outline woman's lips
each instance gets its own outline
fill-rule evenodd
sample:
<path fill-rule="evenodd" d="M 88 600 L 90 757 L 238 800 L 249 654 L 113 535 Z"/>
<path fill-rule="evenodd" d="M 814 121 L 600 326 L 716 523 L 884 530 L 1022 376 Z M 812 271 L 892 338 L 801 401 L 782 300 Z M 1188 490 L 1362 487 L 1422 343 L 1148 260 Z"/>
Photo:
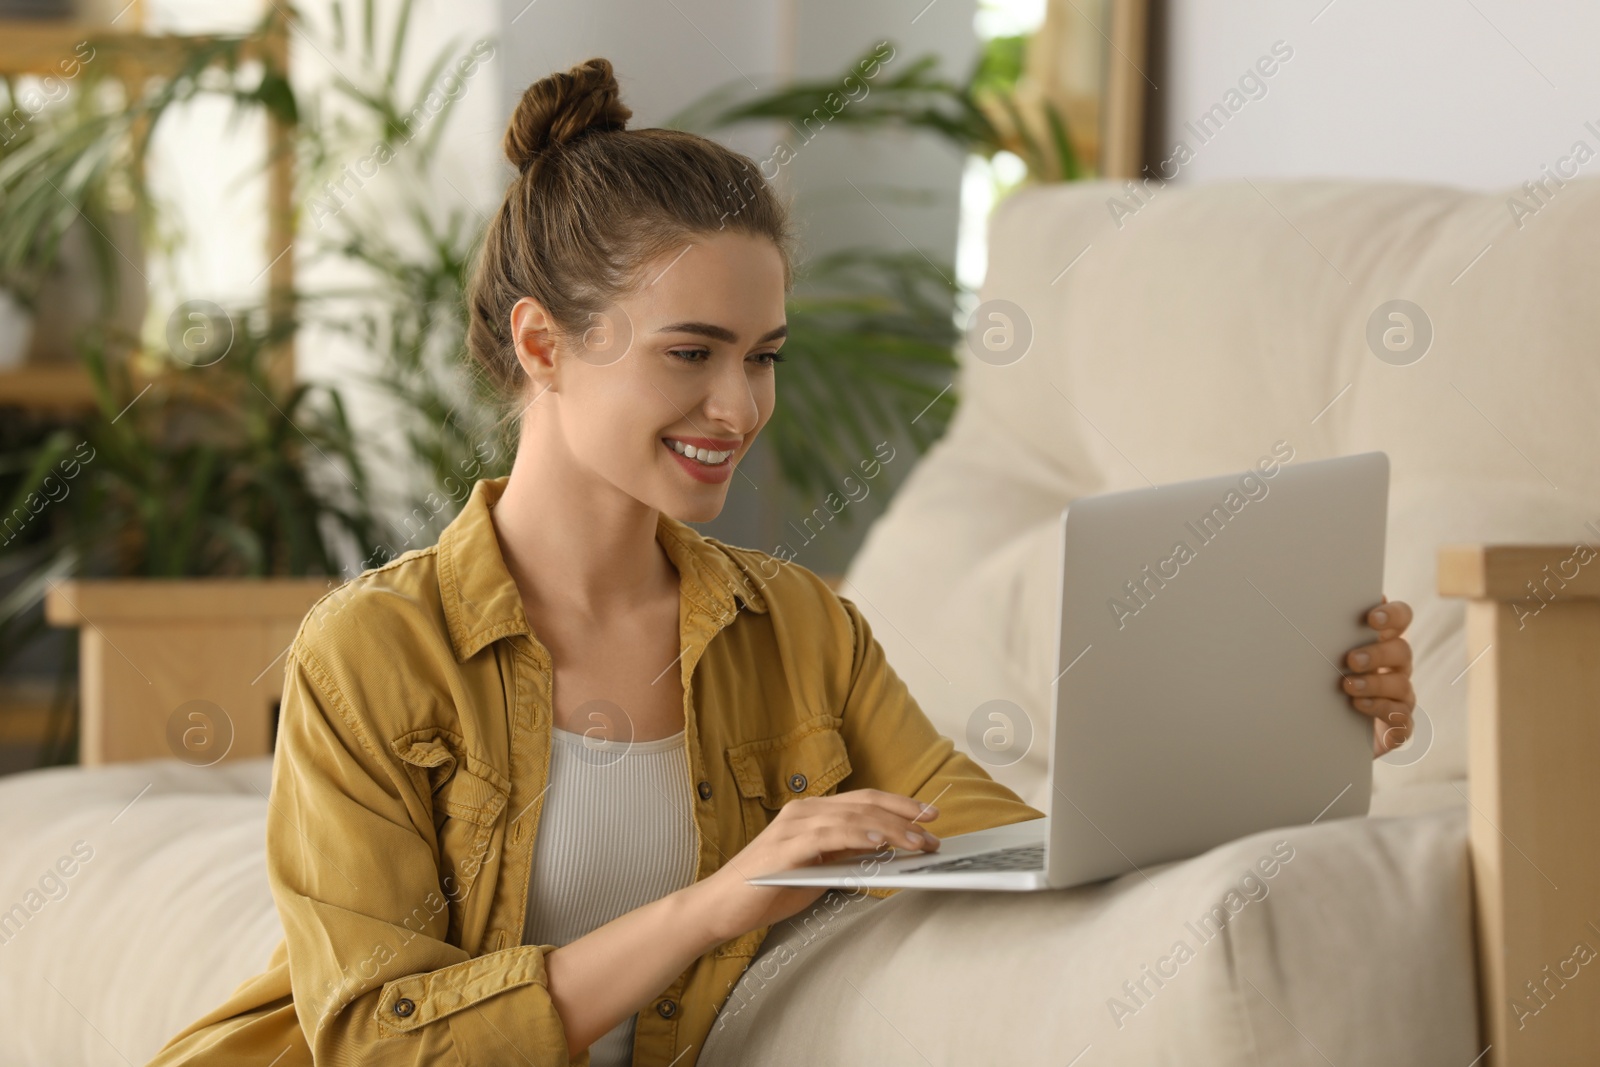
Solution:
<path fill-rule="evenodd" d="M 661 438 L 662 446 L 679 466 L 697 481 L 710 484 L 724 483 L 731 478 L 735 456 L 729 456 L 717 464 L 709 465 L 684 455 L 673 448 L 667 438 Z M 670 439 L 684 444 L 715 451 L 736 451 L 740 442 L 703 438 L 677 437 Z"/>

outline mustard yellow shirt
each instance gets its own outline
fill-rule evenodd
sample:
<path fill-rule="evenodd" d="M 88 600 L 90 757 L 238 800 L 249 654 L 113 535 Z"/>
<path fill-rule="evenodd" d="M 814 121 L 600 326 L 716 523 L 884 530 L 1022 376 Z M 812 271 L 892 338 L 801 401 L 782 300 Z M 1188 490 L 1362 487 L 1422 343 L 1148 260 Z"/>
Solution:
<path fill-rule="evenodd" d="M 489 515 L 508 478 L 481 480 L 434 546 L 409 552 L 328 592 L 305 616 L 288 653 L 267 820 L 267 869 L 285 934 L 266 969 L 168 1042 L 151 1064 L 329 1064 L 553 1065 L 569 1064 L 563 1025 L 546 990 L 545 956 L 557 946 L 520 943 L 552 740 L 552 657 L 527 623 L 519 591 L 504 563 Z M 717 871 L 794 799 L 869 786 L 938 803 L 934 831 L 944 836 L 1043 816 L 937 733 L 888 663 L 857 608 L 805 568 L 759 551 L 730 547 L 662 514 L 656 536 L 680 575 L 680 643 L 687 754 L 696 803 L 697 881 Z M 693 1065 L 719 1011 L 768 930 L 764 927 L 730 940 L 695 961 L 638 1013 L 634 1063 L 646 1067 Z M 587 1067 L 587 1051 L 569 1061 Z"/>

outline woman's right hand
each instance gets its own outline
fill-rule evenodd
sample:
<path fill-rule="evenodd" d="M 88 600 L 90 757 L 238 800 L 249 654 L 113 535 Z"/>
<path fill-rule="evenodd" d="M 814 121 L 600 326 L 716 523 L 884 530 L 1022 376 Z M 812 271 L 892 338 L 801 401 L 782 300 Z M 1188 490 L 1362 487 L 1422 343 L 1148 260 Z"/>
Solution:
<path fill-rule="evenodd" d="M 719 943 L 792 916 L 826 893 L 826 887 L 761 886 L 748 884 L 747 878 L 815 864 L 834 862 L 856 853 L 885 851 L 890 846 L 905 850 L 938 851 L 939 839 L 922 825 L 938 816 L 937 809 L 912 798 L 875 789 L 859 789 L 837 794 L 796 799 L 785 804 L 762 832 L 711 876 L 697 884 L 707 919 Z"/>

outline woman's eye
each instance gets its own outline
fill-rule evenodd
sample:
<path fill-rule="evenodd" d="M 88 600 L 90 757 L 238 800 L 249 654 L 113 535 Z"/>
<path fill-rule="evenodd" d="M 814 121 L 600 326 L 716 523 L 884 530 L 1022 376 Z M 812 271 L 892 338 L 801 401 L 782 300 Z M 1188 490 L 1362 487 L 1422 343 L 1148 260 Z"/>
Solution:
<path fill-rule="evenodd" d="M 710 353 L 708 349 L 702 348 L 690 348 L 686 349 L 677 349 L 669 350 L 671 354 L 687 362 L 700 362 L 709 357 Z"/>
<path fill-rule="evenodd" d="M 788 358 L 784 356 L 779 352 L 774 350 L 773 352 L 757 353 L 751 357 L 768 366 L 772 366 L 784 361 Z"/>

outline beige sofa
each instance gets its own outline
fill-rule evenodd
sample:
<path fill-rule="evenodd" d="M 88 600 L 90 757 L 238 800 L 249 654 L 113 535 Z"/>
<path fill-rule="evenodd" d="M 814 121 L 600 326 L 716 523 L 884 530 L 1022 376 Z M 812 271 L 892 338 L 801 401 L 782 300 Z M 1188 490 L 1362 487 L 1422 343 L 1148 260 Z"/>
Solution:
<path fill-rule="evenodd" d="M 1534 784 L 1538 734 L 1475 741 L 1469 794 L 1465 688 L 1473 686 L 1475 722 L 1505 726 L 1498 713 L 1560 708 L 1572 732 L 1542 743 L 1569 767 L 1600 759 L 1595 720 L 1561 688 L 1538 688 L 1532 705 L 1512 704 L 1503 657 L 1548 645 L 1546 634 L 1600 634 L 1600 567 L 1564 585 L 1523 640 L 1464 632 L 1461 602 L 1436 596 L 1435 552 L 1448 541 L 1573 543 L 1600 511 L 1593 413 L 1600 406 L 1590 234 L 1600 217 L 1600 186 L 1573 182 L 1519 232 L 1505 223 L 1504 197 L 1413 186 L 1339 183 L 1241 183 L 1155 193 L 1118 227 L 1107 204 L 1116 186 L 1084 185 L 1029 191 L 1008 200 L 994 221 L 987 300 L 1010 300 L 1033 333 L 1025 354 L 964 355 L 960 415 L 872 531 L 841 589 L 866 612 L 893 663 L 941 729 L 963 743 L 974 708 L 1001 698 L 1046 724 L 1054 603 L 1050 531 L 1062 506 L 1079 494 L 1246 468 L 1283 439 L 1299 460 L 1383 448 L 1394 464 L 1386 590 L 1416 606 L 1417 691 L 1431 730 L 1377 767 L 1374 816 L 1271 831 L 1098 886 L 1021 897 L 907 892 L 882 901 L 833 897 L 772 933 L 697 1059 L 704 1065 L 762 1064 L 1472 1064 L 1509 1010 L 1504 996 L 1480 1005 L 1483 976 L 1541 979 L 1540 962 L 1559 967 L 1582 930 L 1517 928 L 1506 913 L 1570 918 L 1518 854 L 1587 907 L 1597 880 L 1592 839 L 1571 842 L 1549 816 L 1596 828 L 1595 792 L 1564 771 Z M 261 968 L 280 936 L 262 864 L 267 761 L 260 758 L 204 770 L 164 761 L 0 778 L 11 835 L 0 871 L 0 902 L 23 901 L 80 841 L 92 850 L 0 948 L 0 1002 L 8 1005 L 7 1064 L 134 1064 Z M 1539 1040 L 1579 1049 L 1600 985 L 1580 977 L 1478 1063 L 1583 1063 L 1579 1054 L 1516 1058 L 1507 1051 Z M 1393 298 L 1425 308 L 1435 335 L 1423 358 L 1380 360 L 1364 339 L 1373 309 Z M 1458 593 L 1508 598 L 1516 566 L 1462 566 Z M 993 772 L 1036 804 L 1043 802 L 1043 739 L 1025 759 Z"/>
<path fill-rule="evenodd" d="M 1285 441 L 1298 461 L 1379 449 L 1392 458 L 1386 593 L 1414 605 L 1418 737 L 1375 766 L 1373 816 L 1254 836 L 1185 862 L 1099 886 L 1003 902 L 963 895 L 911 894 L 824 911 L 781 929 L 753 964 L 702 1063 L 963 1063 L 1204 1064 L 1581 1064 L 1600 1057 L 1600 983 L 1583 984 L 1581 958 L 1600 947 L 1600 912 L 1600 676 L 1600 565 L 1583 570 L 1575 544 L 1600 542 L 1600 302 L 1595 301 L 1600 182 L 1569 182 L 1519 229 L 1507 205 L 1520 191 L 1481 193 L 1406 184 L 1306 181 L 1138 190 L 1098 183 L 1031 189 L 1006 201 L 992 221 L 988 272 L 973 345 L 963 350 L 957 420 L 876 523 L 842 583 L 941 732 L 965 742 L 979 710 L 1005 699 L 1033 723 L 1035 742 L 1023 759 L 989 768 L 1036 806 L 1044 806 L 1060 510 L 1076 496 L 1246 469 Z M 1199 947 L 1192 920 L 1239 890 L 1241 875 L 1280 839 L 1298 856 L 1228 924 L 1221 953 Z M 1454 542 L 1550 545 L 1546 550 L 1440 551 Z M 1197 951 L 1165 985 L 1158 973 L 1183 939 Z M 1468 687 L 1474 691 L 1474 750 L 1469 784 Z M 1391 320 L 1395 299 L 1423 309 Z"/>

